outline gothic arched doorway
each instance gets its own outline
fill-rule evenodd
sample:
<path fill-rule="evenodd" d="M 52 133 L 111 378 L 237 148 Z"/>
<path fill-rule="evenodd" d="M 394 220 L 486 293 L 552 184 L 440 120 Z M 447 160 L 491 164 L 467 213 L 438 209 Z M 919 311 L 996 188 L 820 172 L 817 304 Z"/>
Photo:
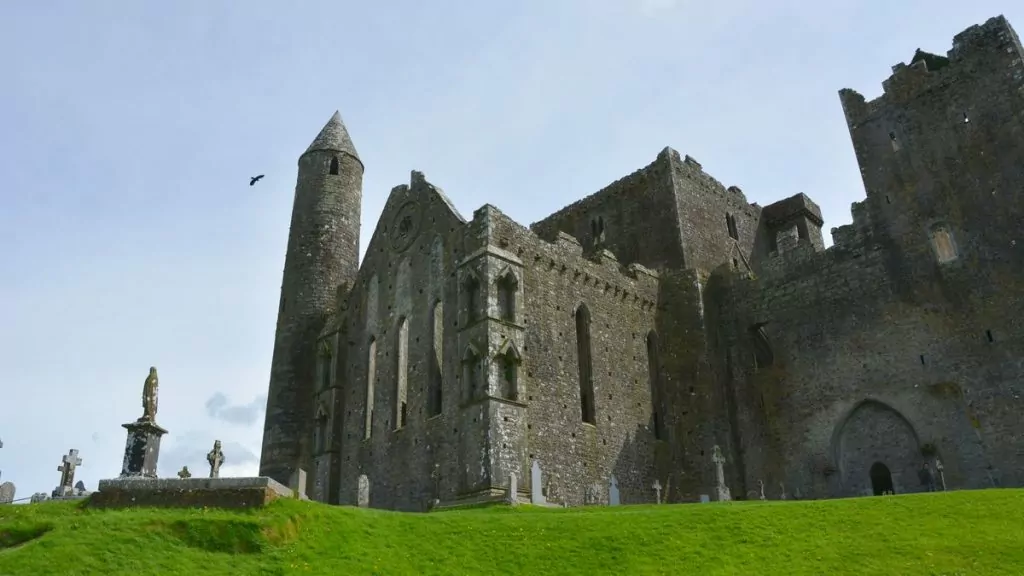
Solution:
<path fill-rule="evenodd" d="M 891 474 L 889 468 L 884 464 L 880 462 L 875 462 L 871 467 L 869 473 L 874 496 L 881 495 L 887 492 L 894 493 L 894 488 Z"/>

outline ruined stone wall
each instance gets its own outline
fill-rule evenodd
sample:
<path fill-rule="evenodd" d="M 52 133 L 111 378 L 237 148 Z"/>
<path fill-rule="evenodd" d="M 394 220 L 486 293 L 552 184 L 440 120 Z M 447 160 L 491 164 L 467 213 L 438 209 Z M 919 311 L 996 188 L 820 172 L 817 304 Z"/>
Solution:
<path fill-rule="evenodd" d="M 684 266 L 683 243 L 680 220 L 673 182 L 672 156 L 679 157 L 677 153 L 666 147 L 651 164 L 529 226 L 535 233 L 549 242 L 555 242 L 559 230 L 577 239 L 586 250 L 593 250 L 596 245 L 609 249 L 623 262 L 636 262 L 653 269 Z"/>
<path fill-rule="evenodd" d="M 346 362 L 335 366 L 334 379 L 342 389 L 333 407 L 339 422 L 334 428 L 333 442 L 338 446 L 338 502 L 356 505 L 360 475 L 367 476 L 370 506 L 422 511 L 436 495 L 435 486 L 440 484 L 440 498 L 452 497 L 458 490 L 462 456 L 458 450 L 470 433 L 475 446 L 481 435 L 472 425 L 466 426 L 454 400 L 458 397 L 456 357 L 446 352 L 457 348 L 459 323 L 455 271 L 459 256 L 465 253 L 463 240 L 464 222 L 442 193 L 414 172 L 411 185 L 393 189 L 348 299 L 344 325 Z M 442 391 L 441 414 L 433 414 L 429 405 L 430 383 L 439 381 Z M 439 365 L 433 362 L 435 333 L 445 348 L 444 361 Z M 400 425 L 399 375 L 404 373 L 405 422 Z M 368 383 L 372 363 L 371 430 L 366 434 Z M 435 305 L 440 302 L 438 319 L 435 323 Z"/>
<path fill-rule="evenodd" d="M 609 477 L 615 474 L 623 503 L 653 502 L 656 452 L 647 337 L 656 327 L 657 273 L 638 265 L 622 265 L 610 251 L 586 252 L 576 239 L 564 233 L 550 244 L 488 206 L 477 214 L 488 221 L 490 243 L 522 260 L 524 273 L 524 341 L 522 355 L 520 401 L 525 407 L 525 435 L 502 433 L 503 428 L 520 426 L 517 421 L 496 420 L 493 428 L 499 435 L 523 439 L 525 460 L 518 462 L 520 484 L 527 493 L 530 486 L 529 465 L 535 458 L 542 468 L 548 500 L 582 506 L 590 491 L 592 500 L 607 502 Z M 585 422 L 581 396 L 576 313 L 583 305 L 589 318 L 590 351 L 589 362 L 594 390 L 593 423 Z"/>

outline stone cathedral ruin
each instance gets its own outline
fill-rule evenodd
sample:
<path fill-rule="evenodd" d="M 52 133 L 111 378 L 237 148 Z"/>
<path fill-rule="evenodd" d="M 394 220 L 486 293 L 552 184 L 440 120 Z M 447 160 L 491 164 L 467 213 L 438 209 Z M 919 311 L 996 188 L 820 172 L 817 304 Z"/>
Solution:
<path fill-rule="evenodd" d="M 1024 326 L 1024 50 L 1008 21 L 999 16 L 957 34 L 946 57 L 917 50 L 909 64 L 895 65 L 880 97 L 869 101 L 851 88 L 838 91 L 867 195 L 852 206 L 853 223 L 832 229 L 833 247 L 823 248 L 820 208 L 802 193 L 762 207 L 705 173 L 697 161 L 666 147 L 648 166 L 527 227 L 487 204 L 466 218 L 419 171 L 392 192 L 359 262 L 363 162 L 337 112 L 301 156 L 282 284 L 260 470 L 282 484 L 306 469 L 311 498 L 325 502 L 407 510 L 502 498 L 513 484 L 524 498 L 556 504 L 690 502 L 737 497 L 825 498 L 927 490 L 921 471 L 926 468 L 951 489 L 1024 485 Z"/>

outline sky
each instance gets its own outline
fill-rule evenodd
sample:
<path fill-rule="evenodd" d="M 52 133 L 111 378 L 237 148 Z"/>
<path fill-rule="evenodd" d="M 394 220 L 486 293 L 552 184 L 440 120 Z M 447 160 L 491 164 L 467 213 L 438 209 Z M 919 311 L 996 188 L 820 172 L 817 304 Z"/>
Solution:
<path fill-rule="evenodd" d="M 826 243 L 830 228 L 851 222 L 850 204 L 865 196 L 837 93 L 844 86 L 877 98 L 893 64 L 908 61 L 917 47 L 945 55 L 956 32 L 1001 13 L 1024 30 L 1024 5 L 1014 1 L 861 1 L 522 0 L 514 2 L 392 0 L 385 2 L 306 0 L 299 2 L 184 0 L 171 2 L 15 0 L 0 3 L 0 441 L 0 481 L 14 481 L 19 499 L 56 487 L 62 455 L 76 448 L 83 461 L 75 476 L 90 488 L 119 474 L 126 436 L 121 424 L 141 417 L 141 390 L 150 365 L 161 375 L 158 421 L 167 430 L 158 473 L 170 477 L 185 464 L 198 476 L 208 472 L 205 455 L 219 438 L 226 456 L 221 475 L 256 475 L 297 158 L 338 109 L 365 165 L 361 247 L 364 251 L 390 189 L 420 170 L 466 215 L 487 202 L 526 225 L 652 162 L 665 145 L 698 159 L 705 171 L 763 206 L 802 191 L 822 206 Z"/>

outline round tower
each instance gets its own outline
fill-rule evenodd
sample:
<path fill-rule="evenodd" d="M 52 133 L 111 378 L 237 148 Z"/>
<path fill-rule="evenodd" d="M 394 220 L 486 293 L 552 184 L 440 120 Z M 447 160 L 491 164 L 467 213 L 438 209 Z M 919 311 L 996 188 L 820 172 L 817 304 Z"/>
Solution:
<path fill-rule="evenodd" d="M 325 321 L 334 310 L 337 289 L 343 283 L 353 284 L 358 270 L 362 180 L 364 168 L 339 113 L 335 112 L 298 161 L 298 171 L 283 276 L 267 403 L 259 475 L 270 477 L 286 485 L 296 468 L 311 469 L 311 444 L 317 361 L 315 343 Z"/>

